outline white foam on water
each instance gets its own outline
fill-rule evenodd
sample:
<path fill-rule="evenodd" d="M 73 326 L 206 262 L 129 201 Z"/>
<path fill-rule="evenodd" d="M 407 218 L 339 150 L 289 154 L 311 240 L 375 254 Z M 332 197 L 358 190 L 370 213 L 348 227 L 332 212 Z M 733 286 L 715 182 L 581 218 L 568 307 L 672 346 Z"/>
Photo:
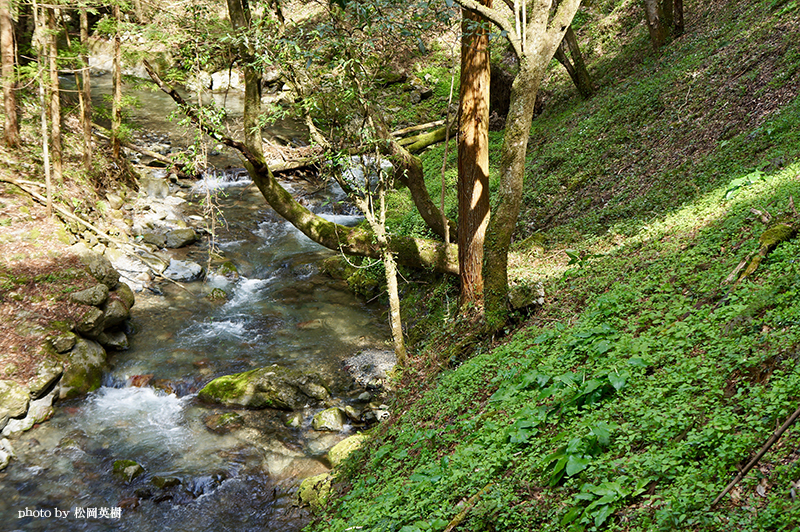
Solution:
<path fill-rule="evenodd" d="M 182 426 L 186 398 L 177 398 L 174 394 L 167 395 L 145 387 L 110 388 L 102 387 L 90 397 L 80 414 L 79 425 L 89 435 L 122 433 L 124 438 L 139 445 L 167 448 L 176 451 L 190 439 L 190 432 Z"/>

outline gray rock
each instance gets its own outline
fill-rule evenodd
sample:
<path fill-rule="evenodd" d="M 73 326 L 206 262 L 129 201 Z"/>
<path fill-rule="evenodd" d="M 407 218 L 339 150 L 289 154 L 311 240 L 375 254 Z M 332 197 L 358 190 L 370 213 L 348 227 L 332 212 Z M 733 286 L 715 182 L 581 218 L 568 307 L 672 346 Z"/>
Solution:
<path fill-rule="evenodd" d="M 123 199 L 118 195 L 110 192 L 106 194 L 106 198 L 112 210 L 117 210 L 121 209 L 124 203 Z"/>
<path fill-rule="evenodd" d="M 32 399 L 38 399 L 45 395 L 61 377 L 63 373 L 63 366 L 58 362 L 45 358 L 39 366 L 36 376 L 28 382 L 28 386 Z M 73 334 L 72 341 L 74 347 L 76 339 Z"/>
<path fill-rule="evenodd" d="M 393 369 L 396 364 L 396 357 L 394 351 L 390 350 L 367 349 L 345 360 L 344 365 L 347 372 L 360 384 L 365 387 L 378 388 L 383 387 L 388 377 L 388 373 Z"/>
<path fill-rule="evenodd" d="M 166 248 L 179 248 L 194 243 L 197 239 L 195 232 L 190 228 L 182 228 L 180 229 L 176 229 L 169 231 L 166 235 Z"/>
<path fill-rule="evenodd" d="M 111 289 L 115 288 L 119 279 L 119 273 L 112 266 L 109 260 L 104 256 L 96 253 L 87 248 L 85 244 L 80 243 L 70 247 L 70 251 L 78 255 L 93 277 Z"/>
<path fill-rule="evenodd" d="M 308 403 L 328 400 L 330 396 L 324 384 L 317 375 L 306 375 L 291 369 L 274 365 L 269 367 L 257 369 L 242 373 L 220 377 L 212 381 L 198 393 L 198 397 L 205 402 L 252 408 L 274 408 L 284 410 L 298 410 L 304 408 Z"/>
<path fill-rule="evenodd" d="M 329 408 L 318 413 L 312 418 L 312 426 L 314 430 L 321 431 L 328 431 L 341 432 L 343 429 L 346 421 L 346 417 L 342 410 L 337 407 Z"/>
<path fill-rule="evenodd" d="M 8 418 L 19 418 L 25 415 L 28 410 L 30 399 L 30 394 L 28 389 L 21 385 L 13 381 L 5 380 L 0 380 L 0 417 L 5 416 Z"/>
<path fill-rule="evenodd" d="M 167 238 L 165 234 L 151 232 L 147 232 L 142 234 L 142 242 L 152 244 L 159 247 L 165 247 Z"/>
<path fill-rule="evenodd" d="M 16 435 L 31 429 L 35 424 L 43 422 L 52 417 L 53 413 L 52 403 L 57 392 L 54 390 L 42 398 L 32 401 L 24 418 L 18 419 L 11 419 L 3 429 L 2 436 L 11 436 Z"/>
<path fill-rule="evenodd" d="M 100 306 L 107 300 L 109 292 L 109 287 L 104 284 L 98 284 L 93 287 L 73 293 L 69 296 L 71 301 L 79 304 L 95 306 Z"/>
<path fill-rule="evenodd" d="M 211 89 L 215 92 L 222 92 L 230 90 L 237 90 L 244 91 L 244 85 L 241 75 L 236 71 L 223 70 L 223 71 L 216 72 L 211 75 L 212 81 Z"/>
<path fill-rule="evenodd" d="M 148 198 L 163 199 L 169 195 L 169 184 L 166 179 L 153 176 L 142 176 L 139 180 L 139 188 Z"/>
<path fill-rule="evenodd" d="M 212 87 L 212 77 L 208 72 L 200 71 L 190 76 L 185 85 L 187 89 L 193 93 L 211 89 Z"/>
<path fill-rule="evenodd" d="M 179 261 L 173 259 L 170 262 L 168 267 L 163 271 L 163 275 L 168 278 L 177 281 L 189 282 L 199 280 L 203 274 L 203 268 L 197 263 L 186 261 Z"/>
<path fill-rule="evenodd" d="M 67 354 L 68 360 L 59 387 L 59 399 L 67 399 L 87 393 L 101 387 L 102 373 L 107 355 L 102 346 L 94 341 L 79 338 L 74 348 Z"/>
<path fill-rule="evenodd" d="M 10 443 L 7 439 L 0 439 L 0 471 L 6 468 L 10 461 L 15 455 L 12 447 Z"/>
<path fill-rule="evenodd" d="M 109 300 L 103 309 L 104 313 L 103 329 L 107 329 L 115 326 L 130 318 L 130 310 L 121 299 L 109 299 Z"/>
<path fill-rule="evenodd" d="M 126 334 L 121 331 L 105 331 L 96 338 L 97 342 L 107 349 L 118 351 L 123 351 L 129 349 L 130 345 Z"/>
<path fill-rule="evenodd" d="M 75 334 L 70 332 L 66 332 L 57 336 L 49 336 L 47 339 L 53 348 L 57 353 L 65 353 L 74 347 L 77 338 Z"/>
<path fill-rule="evenodd" d="M 540 281 L 536 283 L 528 283 L 515 285 L 510 288 L 508 298 L 509 303 L 512 309 L 517 310 L 531 306 L 542 306 L 545 301 L 545 294 L 543 285 Z"/>
<path fill-rule="evenodd" d="M 135 296 L 131 288 L 127 284 L 120 282 L 117 287 L 112 293 L 116 295 L 123 302 L 129 310 L 134 306 L 135 302 Z"/>
<path fill-rule="evenodd" d="M 79 320 L 75 329 L 80 333 L 89 336 L 95 336 L 102 332 L 105 315 L 103 311 L 95 307 L 90 307 Z"/>

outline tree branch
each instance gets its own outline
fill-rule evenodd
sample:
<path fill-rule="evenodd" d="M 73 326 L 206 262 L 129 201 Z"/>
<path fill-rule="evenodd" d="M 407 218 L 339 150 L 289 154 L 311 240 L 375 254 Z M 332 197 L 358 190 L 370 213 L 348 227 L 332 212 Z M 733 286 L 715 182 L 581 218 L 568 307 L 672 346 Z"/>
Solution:
<path fill-rule="evenodd" d="M 520 37 L 516 32 L 513 26 L 500 12 L 495 9 L 486 7 L 475 0 L 454 0 L 463 8 L 477 13 L 498 27 L 501 31 L 505 32 L 508 40 L 518 58 L 523 58 L 523 53 Z"/>

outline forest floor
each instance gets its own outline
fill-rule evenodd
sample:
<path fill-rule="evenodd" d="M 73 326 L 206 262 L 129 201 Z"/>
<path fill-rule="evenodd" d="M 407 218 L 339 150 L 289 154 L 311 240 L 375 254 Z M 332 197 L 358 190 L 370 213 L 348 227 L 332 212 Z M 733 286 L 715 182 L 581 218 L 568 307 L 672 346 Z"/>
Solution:
<path fill-rule="evenodd" d="M 532 128 L 523 212 L 513 247 L 512 274 L 518 282 L 544 282 L 547 302 L 495 337 L 465 345 L 456 313 L 457 283 L 447 281 L 421 291 L 407 287 L 404 297 L 410 336 L 419 342 L 413 365 L 399 382 L 395 410 L 404 412 L 373 432 L 371 443 L 348 461 L 335 479 L 335 496 L 312 530 L 554 530 L 796 530 L 800 523 L 796 487 L 800 479 L 800 427 L 791 427 L 754 468 L 715 508 L 715 497 L 797 407 L 800 396 L 800 328 L 798 213 L 800 192 L 800 6 L 795 2 L 766 0 L 757 2 L 686 2 L 687 33 L 655 53 L 650 45 L 638 2 L 597 2 L 580 14 L 575 25 L 598 90 L 592 98 L 582 101 L 556 65 L 544 86 L 550 99 Z M 777 226 L 788 228 L 789 238 L 778 243 L 749 277 L 735 280 L 766 239 L 763 234 Z M 394 195 L 391 225 L 412 232 L 425 230 L 401 193 Z M 423 154 L 431 196 L 439 197 L 443 146 Z M 456 150 L 450 146 L 445 187 L 455 190 Z M 502 133 L 491 133 L 490 160 L 496 164 Z M 446 205 L 453 212 L 456 198 L 450 193 Z"/>

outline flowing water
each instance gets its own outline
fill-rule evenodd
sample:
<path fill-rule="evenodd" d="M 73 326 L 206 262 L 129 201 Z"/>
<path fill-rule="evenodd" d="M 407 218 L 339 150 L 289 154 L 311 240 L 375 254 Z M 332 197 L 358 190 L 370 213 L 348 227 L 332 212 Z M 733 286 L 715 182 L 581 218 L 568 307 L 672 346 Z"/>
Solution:
<path fill-rule="evenodd" d="M 3 530 L 260 531 L 297 530 L 307 522 L 308 514 L 291 505 L 297 479 L 326 471 L 325 451 L 348 434 L 312 431 L 309 418 L 322 407 L 304 409 L 300 425 L 289 426 L 286 412 L 233 410 L 198 403 L 194 392 L 216 376 L 277 364 L 322 375 L 328 380 L 335 400 L 348 405 L 361 391 L 342 370 L 342 360 L 363 348 L 384 347 L 388 336 L 380 307 L 365 305 L 350 294 L 344 284 L 319 273 L 319 261 L 332 254 L 306 238 L 268 208 L 252 183 L 245 181 L 226 185 L 218 200 L 228 224 L 218 234 L 221 251 L 238 267 L 240 275 L 236 280 L 211 275 L 206 283 L 189 283 L 186 290 L 169 283 L 162 285 L 163 295 L 139 293 L 131 321 L 130 350 L 111 354 L 104 386 L 84 399 L 57 403 L 54 418 L 11 441 L 17 456 L 0 476 L 0 520 Z M 129 482 L 112 475 L 113 463 L 118 459 L 135 460 L 145 472 Z M 178 258 L 203 261 L 206 251 L 196 246 L 179 250 Z M 169 109 L 169 102 L 154 93 L 142 94 L 149 108 Z M 228 293 L 227 300 L 214 302 L 205 296 L 216 287 Z M 345 224 L 357 220 L 356 216 L 326 214 Z M 154 484 L 153 477 L 168 483 L 162 488 Z M 317 211 L 330 210 L 317 203 Z"/>

